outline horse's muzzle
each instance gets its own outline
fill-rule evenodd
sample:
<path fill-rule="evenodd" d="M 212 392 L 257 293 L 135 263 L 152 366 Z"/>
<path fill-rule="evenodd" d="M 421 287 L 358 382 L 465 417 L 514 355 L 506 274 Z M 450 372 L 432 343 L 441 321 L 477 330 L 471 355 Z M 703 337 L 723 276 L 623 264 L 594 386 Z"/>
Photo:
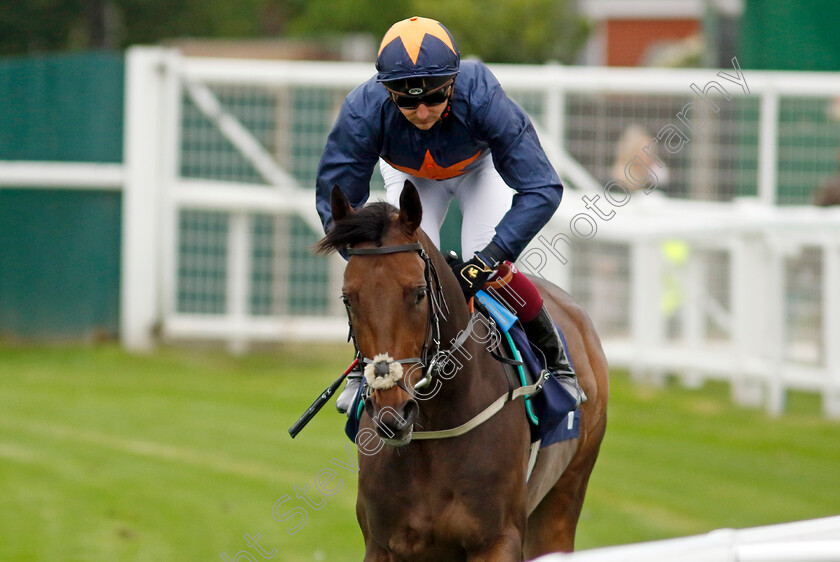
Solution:
<path fill-rule="evenodd" d="M 409 398 L 399 407 L 387 406 L 378 406 L 374 403 L 375 399 L 373 394 L 365 400 L 365 410 L 373 422 L 377 433 L 387 445 L 394 447 L 401 447 L 410 443 L 414 423 L 419 415 L 419 406 L 415 399 Z"/>

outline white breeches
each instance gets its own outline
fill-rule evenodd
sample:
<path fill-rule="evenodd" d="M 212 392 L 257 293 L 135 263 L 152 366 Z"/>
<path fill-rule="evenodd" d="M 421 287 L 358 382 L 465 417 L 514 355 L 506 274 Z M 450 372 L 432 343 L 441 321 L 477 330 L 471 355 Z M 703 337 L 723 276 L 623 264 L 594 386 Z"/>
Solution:
<path fill-rule="evenodd" d="M 475 252 L 484 248 L 494 236 L 496 226 L 512 205 L 513 191 L 503 180 L 493 165 L 492 157 L 488 151 L 479 161 L 477 168 L 463 175 L 444 180 L 435 180 L 415 177 L 395 169 L 380 158 L 380 170 L 384 179 L 388 202 L 399 208 L 399 199 L 406 179 L 410 180 L 417 188 L 422 206 L 422 218 L 421 227 L 434 243 L 440 249 L 440 228 L 444 221 L 451 199 L 457 198 L 463 218 L 461 234 L 461 258 L 468 261 Z"/>

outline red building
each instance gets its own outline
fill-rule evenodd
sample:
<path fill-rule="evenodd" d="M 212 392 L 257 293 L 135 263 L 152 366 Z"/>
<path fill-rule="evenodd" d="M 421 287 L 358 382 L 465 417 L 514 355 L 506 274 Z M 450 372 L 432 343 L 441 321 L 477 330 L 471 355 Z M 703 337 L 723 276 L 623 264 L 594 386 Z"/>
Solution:
<path fill-rule="evenodd" d="M 676 51 L 703 51 L 702 40 L 703 23 L 708 10 L 738 12 L 742 10 L 742 0 L 580 0 L 580 10 L 593 22 L 594 27 L 584 62 L 591 65 L 620 66 L 637 66 L 660 65 Z"/>

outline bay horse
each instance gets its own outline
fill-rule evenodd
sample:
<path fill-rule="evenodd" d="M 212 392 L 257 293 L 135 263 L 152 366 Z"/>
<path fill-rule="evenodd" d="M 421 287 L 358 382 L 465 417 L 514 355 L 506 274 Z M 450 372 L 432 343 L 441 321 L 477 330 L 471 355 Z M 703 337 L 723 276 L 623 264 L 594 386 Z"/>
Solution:
<path fill-rule="evenodd" d="M 368 391 L 358 433 L 376 431 L 388 444 L 373 454 L 364 454 L 360 442 L 357 517 L 365 542 L 365 561 L 516 561 L 550 552 L 573 550 L 575 533 L 587 486 L 605 430 L 608 389 L 607 363 L 597 334 L 587 314 L 561 288 L 533 278 L 551 314 L 564 333 L 579 381 L 589 399 L 582 407 L 579 437 L 543 448 L 528 479 L 530 432 L 523 400 L 511 400 L 484 423 L 456 437 L 422 440 L 412 439 L 413 435 L 459 427 L 510 390 L 505 368 L 477 338 L 461 338 L 466 360 L 455 375 L 434 381 L 435 394 L 426 376 L 433 375 L 429 356 L 437 346 L 445 347 L 465 333 L 472 316 L 454 275 L 441 254 L 420 227 L 422 212 L 418 190 L 408 180 L 400 196 L 400 210 L 382 201 L 354 210 L 337 185 L 332 191 L 331 203 L 334 226 L 316 248 L 322 253 L 337 250 L 349 253 L 342 291 L 356 345 L 363 359 L 377 357 L 374 380 L 380 382 L 409 364 L 401 380 Z M 424 383 L 427 399 L 418 396 Z"/>

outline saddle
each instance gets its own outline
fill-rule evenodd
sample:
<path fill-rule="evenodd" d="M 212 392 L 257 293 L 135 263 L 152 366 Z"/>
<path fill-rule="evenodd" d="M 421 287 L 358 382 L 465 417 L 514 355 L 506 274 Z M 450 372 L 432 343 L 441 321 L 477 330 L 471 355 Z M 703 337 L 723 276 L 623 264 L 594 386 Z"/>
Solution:
<path fill-rule="evenodd" d="M 575 407 L 575 399 L 565 389 L 554 376 L 545 379 L 540 393 L 526 398 L 526 409 L 531 428 L 531 441 L 543 448 L 558 442 L 578 437 L 580 428 L 580 409 Z M 502 357 L 493 356 L 515 370 L 517 382 L 522 386 L 530 385 L 537 381 L 544 371 L 543 362 L 539 359 L 541 352 L 529 342 L 524 329 L 510 311 L 489 294 L 480 290 L 476 296 L 477 308 L 494 320 L 496 326 L 502 334 L 503 353 L 507 358 L 515 360 L 518 364 L 514 364 Z M 572 368 L 574 368 L 563 333 L 559 326 L 554 323 Z"/>

